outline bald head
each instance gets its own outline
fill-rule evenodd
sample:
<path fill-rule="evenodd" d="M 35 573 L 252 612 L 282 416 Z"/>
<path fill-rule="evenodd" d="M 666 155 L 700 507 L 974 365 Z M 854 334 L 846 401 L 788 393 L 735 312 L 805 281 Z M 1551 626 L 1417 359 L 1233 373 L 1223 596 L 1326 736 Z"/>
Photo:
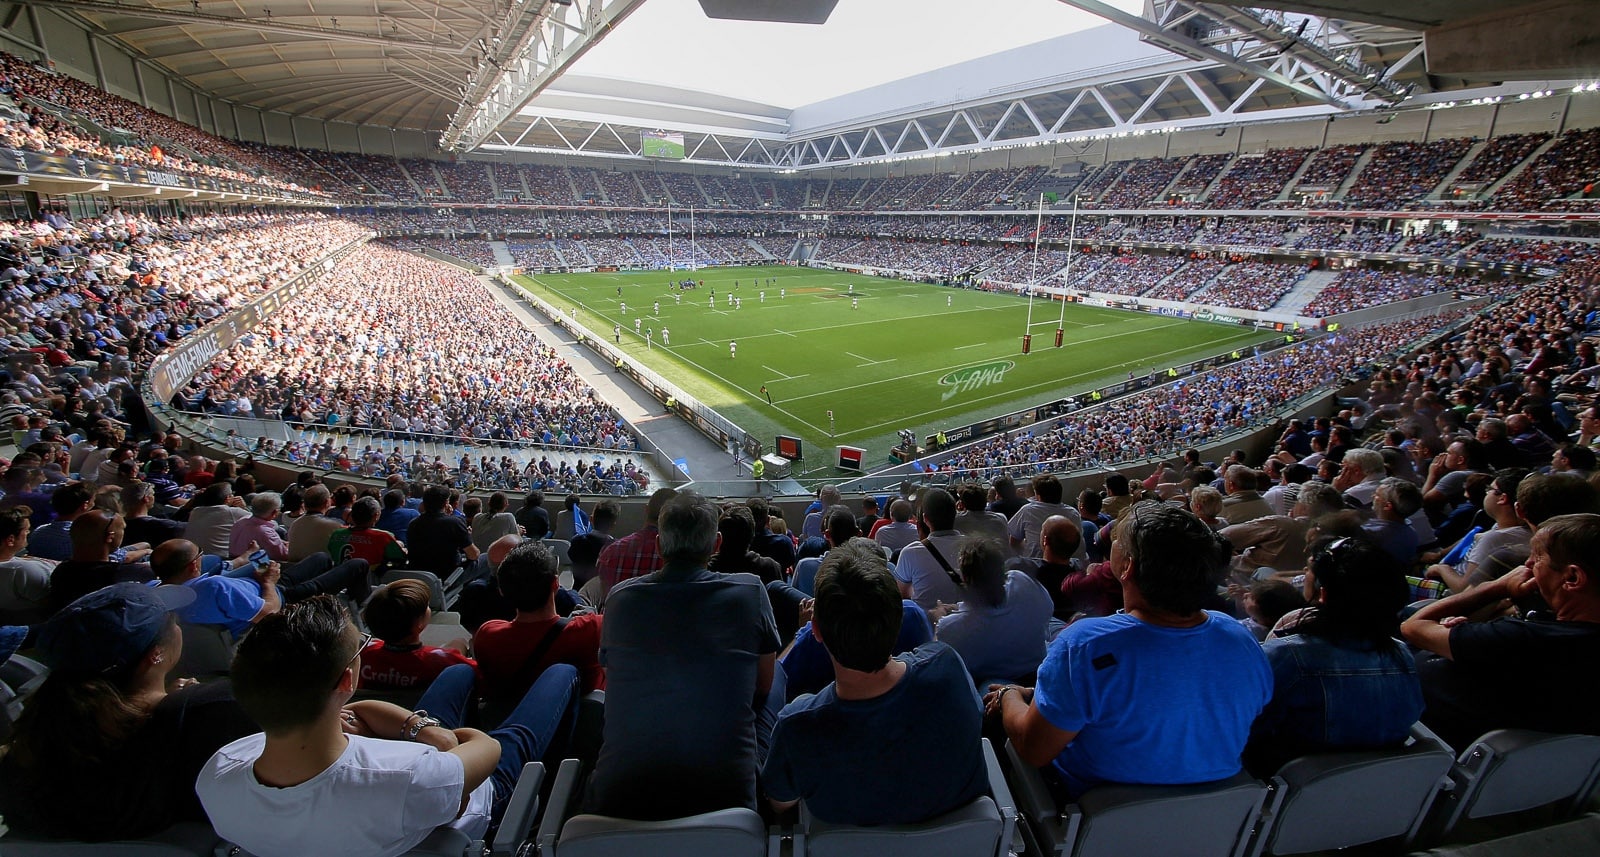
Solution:
<path fill-rule="evenodd" d="M 497 570 L 509 554 L 524 541 L 523 537 L 517 534 L 509 534 L 499 538 L 490 545 L 487 552 L 489 565 L 492 570 Z"/>
<path fill-rule="evenodd" d="M 1082 540 L 1082 532 L 1080 526 L 1067 516 L 1049 516 L 1042 525 L 1040 536 L 1044 561 L 1055 564 L 1066 564 L 1077 550 Z"/>
<path fill-rule="evenodd" d="M 72 546 L 72 558 L 76 560 L 93 561 L 105 561 L 121 544 L 123 525 L 121 516 L 100 510 L 90 510 L 74 519 L 70 535 Z"/>
<path fill-rule="evenodd" d="M 194 543 L 184 539 L 172 539 L 155 546 L 150 557 L 150 563 L 156 575 L 165 583 L 179 583 L 199 574 L 200 568 L 195 562 L 200 556 L 200 551 Z"/>

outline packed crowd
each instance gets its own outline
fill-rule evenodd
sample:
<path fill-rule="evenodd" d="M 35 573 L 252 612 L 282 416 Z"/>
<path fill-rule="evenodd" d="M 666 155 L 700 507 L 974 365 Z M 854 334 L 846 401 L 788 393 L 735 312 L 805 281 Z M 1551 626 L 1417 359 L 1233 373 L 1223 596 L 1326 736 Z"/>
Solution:
<path fill-rule="evenodd" d="M 1304 315 L 1323 318 L 1387 303 L 1415 298 L 1446 291 L 1482 295 L 1484 287 L 1477 278 L 1376 269 L 1357 269 L 1342 272 L 1337 280 L 1323 289 L 1302 311 Z"/>
<path fill-rule="evenodd" d="M 1098 207 L 1104 209 L 1133 209 L 1157 207 L 1165 203 L 1158 197 L 1188 163 L 1190 159 L 1183 157 L 1142 159 L 1131 161 L 1119 180 L 1098 201 Z"/>
<path fill-rule="evenodd" d="M 1274 419 L 1280 407 L 1396 350 L 1396 344 L 1411 342 L 1455 319 L 1432 317 L 1371 326 L 1304 343 L 1182 379 L 1176 383 L 1133 394 L 1084 413 L 976 443 L 934 460 L 941 471 L 960 479 L 988 480 L 1000 475 L 1025 478 L 1040 472 L 1070 471 L 1163 456 Z"/>
<path fill-rule="evenodd" d="M 1133 296 L 1145 294 L 1186 265 L 1188 260 L 1180 255 L 1119 255 L 1100 267 L 1087 271 L 1081 276 L 1075 276 L 1071 286 L 1078 289 Z"/>
<path fill-rule="evenodd" d="M 1240 155 L 1222 176 L 1213 192 L 1198 204 L 1206 207 L 1250 209 L 1263 207 L 1277 196 L 1314 150 L 1301 148 L 1272 149 L 1260 154 Z"/>
<path fill-rule="evenodd" d="M 1469 138 L 1445 138 L 1424 143 L 1410 142 L 1386 143 L 1378 146 L 1372 158 L 1364 167 L 1343 200 L 1346 208 L 1378 209 L 1400 208 L 1433 192 L 1468 152 L 1474 141 Z"/>
<path fill-rule="evenodd" d="M 1230 308 L 1264 311 L 1276 305 L 1307 273 L 1306 266 L 1292 263 L 1238 262 L 1229 265 L 1198 291 L 1188 295 L 1188 301 Z"/>
<path fill-rule="evenodd" d="M 1474 192 L 1489 187 L 1502 178 L 1553 136 L 1547 132 L 1499 135 L 1488 141 L 1485 146 L 1457 177 L 1451 185 L 1450 192 Z"/>
<path fill-rule="evenodd" d="M 481 268 L 488 268 L 497 264 L 493 250 L 488 242 L 481 240 L 467 239 L 415 238 L 398 238 L 385 240 L 384 244 L 400 249 L 414 252 L 431 251 L 465 261 Z"/>
<path fill-rule="evenodd" d="M 1547 207 L 1547 203 L 1575 195 L 1592 185 L 1600 175 L 1600 128 L 1570 129 L 1561 135 L 1553 146 L 1497 191 L 1490 203 L 1492 209 L 1511 211 L 1534 211 Z"/>
<path fill-rule="evenodd" d="M 1198 291 L 1223 271 L 1228 262 L 1224 258 L 1195 255 L 1157 286 L 1143 293 L 1143 297 L 1158 300 L 1181 301 Z"/>
<path fill-rule="evenodd" d="M 186 407 L 210 413 L 276 418 L 310 425 L 339 426 L 425 435 L 631 450 L 634 441 L 613 410 L 548 346 L 526 329 L 476 279 L 449 266 L 390 249 L 368 245 L 351 255 L 317 287 L 269 319 L 199 374 L 184 395 Z"/>

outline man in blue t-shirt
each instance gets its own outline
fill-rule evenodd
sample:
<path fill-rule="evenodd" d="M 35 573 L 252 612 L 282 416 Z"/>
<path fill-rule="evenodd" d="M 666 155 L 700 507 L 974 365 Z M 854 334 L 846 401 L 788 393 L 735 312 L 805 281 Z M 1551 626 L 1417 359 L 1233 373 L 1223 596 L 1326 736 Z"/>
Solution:
<path fill-rule="evenodd" d="M 1052 765 L 1074 797 L 1099 783 L 1190 784 L 1226 779 L 1241 771 L 1240 757 L 1253 721 L 1271 697 L 1274 677 L 1255 638 L 1233 618 L 1201 609 L 1222 577 L 1232 548 L 1190 512 L 1151 501 L 1133 506 L 1114 527 L 1110 564 L 1124 591 L 1125 611 L 1108 617 L 1082 620 L 1069 626 L 1051 643 L 1033 689 L 996 684 L 985 697 L 986 711 L 1000 715 L 1006 733 L 1023 759 L 1038 766 Z"/>
<path fill-rule="evenodd" d="M 768 798 L 781 811 L 804 799 L 812 815 L 825 822 L 859 825 L 912 824 L 957 809 L 989 791 L 980 738 L 982 716 L 979 700 L 960 657 L 945 644 L 931 643 L 892 658 L 904 614 L 899 588 L 881 553 L 854 541 L 829 552 L 817 573 L 812 633 L 827 647 L 836 679 L 818 694 L 801 696 L 781 711 L 760 777 Z"/>

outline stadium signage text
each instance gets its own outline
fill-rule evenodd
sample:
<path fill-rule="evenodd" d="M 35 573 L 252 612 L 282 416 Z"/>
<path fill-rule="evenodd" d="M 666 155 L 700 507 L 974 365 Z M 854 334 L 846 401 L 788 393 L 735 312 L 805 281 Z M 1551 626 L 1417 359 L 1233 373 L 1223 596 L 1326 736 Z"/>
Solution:
<path fill-rule="evenodd" d="M 1007 360 L 1002 360 L 949 372 L 938 380 L 938 384 L 949 388 L 940 399 L 947 401 L 960 394 L 1002 382 L 1006 372 L 1015 366 L 1014 362 Z"/>

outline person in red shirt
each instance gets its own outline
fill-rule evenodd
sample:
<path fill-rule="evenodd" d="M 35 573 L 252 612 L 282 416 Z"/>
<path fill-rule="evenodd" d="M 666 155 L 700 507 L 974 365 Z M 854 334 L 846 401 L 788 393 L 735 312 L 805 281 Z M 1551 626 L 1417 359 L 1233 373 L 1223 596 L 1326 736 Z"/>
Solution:
<path fill-rule="evenodd" d="M 361 616 L 375 638 L 361 654 L 360 687 L 375 690 L 424 690 L 445 668 L 458 664 L 477 666 L 474 660 L 464 654 L 470 649 L 466 639 L 455 640 L 442 647 L 422 646 L 420 636 L 431 620 L 430 591 L 426 582 L 405 578 L 375 589 Z"/>
<path fill-rule="evenodd" d="M 382 511 L 378 501 L 371 497 L 362 497 L 353 504 L 350 513 L 351 527 L 335 530 L 330 537 L 328 550 L 337 564 L 354 558 L 364 559 L 375 573 L 403 565 L 407 557 L 404 545 L 391 533 L 373 527 Z"/>
<path fill-rule="evenodd" d="M 546 545 L 530 540 L 513 549 L 496 572 L 500 591 L 517 610 L 513 620 L 489 620 L 479 627 L 473 642 L 483 680 L 484 696 L 490 705 L 519 700 L 546 667 L 559 663 L 570 664 L 578 668 L 584 693 L 605 687 L 605 674 L 598 657 L 603 617 L 593 613 L 562 618 L 557 613 L 554 596 L 559 586 L 559 561 Z"/>

